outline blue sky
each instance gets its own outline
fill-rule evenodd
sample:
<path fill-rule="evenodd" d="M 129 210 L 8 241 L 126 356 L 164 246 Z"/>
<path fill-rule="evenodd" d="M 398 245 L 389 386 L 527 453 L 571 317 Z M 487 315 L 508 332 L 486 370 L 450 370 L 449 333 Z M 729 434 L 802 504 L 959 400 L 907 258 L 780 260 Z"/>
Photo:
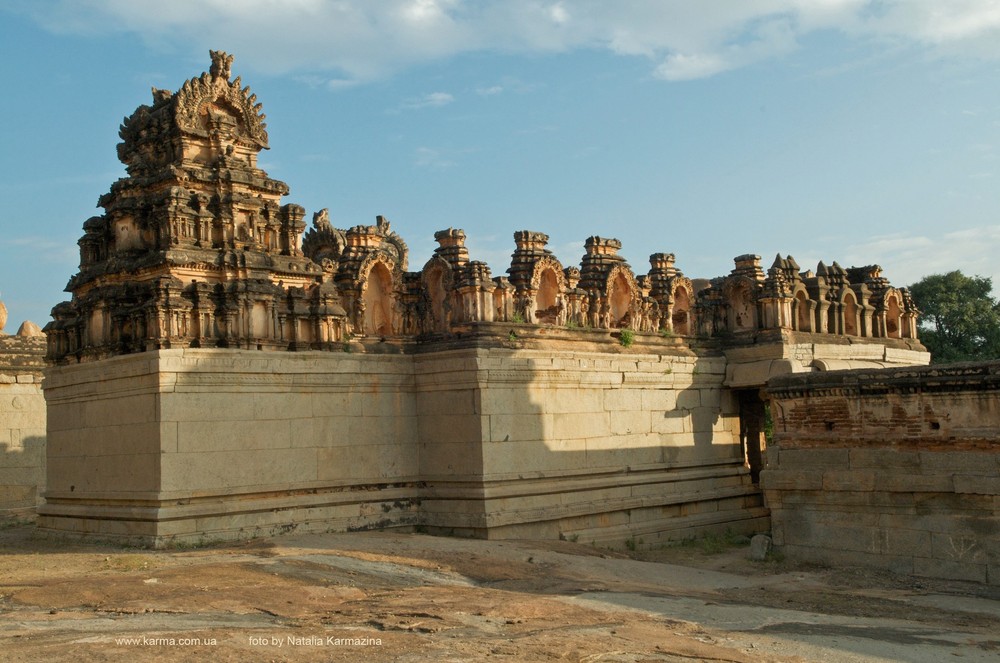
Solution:
<path fill-rule="evenodd" d="M 672 252 L 689 278 L 723 276 L 737 254 L 758 253 L 766 269 L 777 253 L 792 254 L 804 270 L 835 259 L 844 266 L 880 263 L 895 286 L 955 268 L 1000 280 L 1000 4 L 994 0 L 778 0 L 656 1 L 284 0 L 160 0 L 0 0 L 0 80 L 5 116 L 0 126 L 0 297 L 9 308 L 8 334 L 27 318 L 43 325 L 78 263 L 77 240 L 100 195 L 124 172 L 115 151 L 121 119 L 150 100 L 150 86 L 173 89 L 209 68 L 209 47 L 235 55 L 234 70 L 265 105 L 271 146 L 259 165 L 292 188 L 287 200 L 314 212 L 326 206 L 335 225 L 349 227 L 385 214 L 411 247 L 410 270 L 418 270 L 433 252 L 435 229 L 464 227 L 473 259 L 488 261 L 495 276 L 506 272 L 516 229 L 543 230 L 563 265 L 578 264 L 586 236 L 617 236 L 634 271 L 645 274 L 650 252 Z"/>

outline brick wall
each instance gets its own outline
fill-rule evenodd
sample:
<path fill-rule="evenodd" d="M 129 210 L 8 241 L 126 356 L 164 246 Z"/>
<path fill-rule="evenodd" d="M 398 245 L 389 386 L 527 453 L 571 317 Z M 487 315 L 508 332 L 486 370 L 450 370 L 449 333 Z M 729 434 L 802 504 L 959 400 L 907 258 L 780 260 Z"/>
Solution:
<path fill-rule="evenodd" d="M 843 371 L 782 376 L 768 382 L 775 432 L 761 480 L 771 514 L 774 543 L 791 556 L 821 563 L 867 565 L 915 575 L 1000 583 L 1000 362 L 892 369 Z"/>

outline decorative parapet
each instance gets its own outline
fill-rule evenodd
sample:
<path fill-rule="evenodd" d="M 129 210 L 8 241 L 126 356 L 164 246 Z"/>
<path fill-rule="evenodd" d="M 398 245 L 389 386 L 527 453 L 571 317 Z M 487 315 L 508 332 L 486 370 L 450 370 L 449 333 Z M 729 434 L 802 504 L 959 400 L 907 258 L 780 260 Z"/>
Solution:
<path fill-rule="evenodd" d="M 892 394 L 945 394 L 958 392 L 1000 394 L 1000 361 L 991 361 L 922 366 L 913 366 L 786 375 L 770 379 L 767 389 L 770 395 L 778 399 L 836 396 L 851 398 L 868 397 L 882 398 Z M 877 419 L 874 412 L 857 410 L 850 416 L 857 417 L 859 430 L 866 425 L 873 431 L 882 424 L 896 426 L 895 437 L 933 437 L 951 441 L 978 439 L 985 434 L 990 439 L 1000 443 L 1000 426 L 989 420 L 981 420 L 970 428 L 953 429 L 932 417 L 928 419 L 927 409 L 915 410 L 910 414 L 916 420 L 928 425 L 912 426 L 898 425 L 903 412 L 890 407 L 884 419 Z M 801 430 L 808 430 L 824 435 L 833 430 L 821 412 L 803 410 L 804 419 L 798 419 L 795 439 L 802 439 Z M 942 419 L 953 419 L 945 409 L 941 414 Z M 836 435 L 845 439 L 844 426 Z M 783 435 L 780 424 L 776 430 L 776 436 Z M 846 441 L 861 442 L 860 438 Z"/>
<path fill-rule="evenodd" d="M 46 340 L 43 335 L 0 335 L 0 383 L 30 383 L 41 382 L 45 365 Z"/>
<path fill-rule="evenodd" d="M 6 335 L 3 330 L 8 319 L 8 312 L 4 303 L 0 300 L 0 383 L 31 382 L 41 381 L 43 371 L 45 364 L 46 340 L 44 334 L 34 322 L 24 321 L 14 335 Z"/>
<path fill-rule="evenodd" d="M 588 237 L 579 267 L 562 263 L 549 248 L 547 234 L 523 229 L 514 233 L 515 248 L 506 276 L 492 276 L 487 264 L 470 259 L 463 230 L 452 227 L 434 234 L 439 246 L 420 272 L 408 272 L 408 246 L 381 215 L 375 224 L 336 229 L 326 208 L 315 213 L 308 231 L 302 206 L 281 203 L 289 188 L 257 167 L 257 154 L 269 146 L 261 105 L 238 78 L 230 82 L 232 55 L 213 51 L 210 71 L 186 82 L 177 93 L 154 89 L 152 105 L 142 105 L 123 122 L 118 152 L 129 173 L 99 200 L 105 212 L 84 222 L 79 273 L 68 282 L 72 300 L 55 306 L 48 327 L 48 357 L 55 362 L 87 361 L 115 355 L 169 347 L 224 347 L 258 349 L 340 349 L 352 337 L 404 343 L 454 333 L 453 325 L 498 321 L 717 338 L 743 344 L 773 330 L 916 341 L 916 309 L 905 290 L 890 287 L 877 266 L 845 269 L 820 265 L 815 273 L 800 271 L 793 258 L 778 258 L 765 275 L 756 254 L 738 256 L 730 275 L 707 282 L 685 278 L 671 253 L 653 253 L 648 274 L 636 274 L 622 255 L 620 239 Z"/>

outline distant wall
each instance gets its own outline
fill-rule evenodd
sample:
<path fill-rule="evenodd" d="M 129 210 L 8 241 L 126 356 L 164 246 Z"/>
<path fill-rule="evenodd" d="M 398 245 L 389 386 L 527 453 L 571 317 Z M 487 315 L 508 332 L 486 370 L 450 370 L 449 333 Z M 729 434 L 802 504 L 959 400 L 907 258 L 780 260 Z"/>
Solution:
<path fill-rule="evenodd" d="M 45 349 L 45 337 L 0 335 L 0 513 L 14 509 L 33 508 L 38 503 L 45 486 L 45 452 L 46 418 L 45 404 L 41 389 Z"/>
<path fill-rule="evenodd" d="M 768 385 L 774 419 L 774 438 L 761 480 L 771 514 L 774 543 L 797 558 L 826 563 L 863 564 L 911 574 L 1000 584 L 1000 362 L 878 370 L 839 371 L 772 378 Z"/>
<path fill-rule="evenodd" d="M 245 537 L 291 530 L 339 530 L 398 527 L 493 538 L 562 536 L 607 545 L 645 545 L 714 528 L 750 532 L 768 528 L 759 490 L 750 481 L 738 436 L 738 406 L 723 385 L 724 357 L 695 357 L 680 347 L 666 354 L 622 354 L 596 351 L 538 350 L 498 347 L 493 343 L 402 354 L 306 352 L 277 353 L 236 350 L 163 350 L 50 369 L 47 375 L 49 488 L 38 524 L 43 528 L 161 545 L 173 541 Z"/>

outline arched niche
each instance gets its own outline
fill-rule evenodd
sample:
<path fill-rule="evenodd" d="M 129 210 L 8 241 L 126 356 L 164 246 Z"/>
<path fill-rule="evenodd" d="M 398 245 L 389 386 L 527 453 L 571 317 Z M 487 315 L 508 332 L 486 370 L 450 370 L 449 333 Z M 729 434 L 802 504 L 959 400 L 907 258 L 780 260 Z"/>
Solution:
<path fill-rule="evenodd" d="M 448 310 L 447 303 L 450 281 L 450 266 L 446 261 L 434 259 L 424 267 L 423 282 L 429 307 L 429 320 L 431 331 L 444 332 L 448 327 Z"/>
<path fill-rule="evenodd" d="M 728 306 L 729 317 L 728 324 L 731 331 L 736 332 L 752 330 L 756 328 L 756 318 L 754 308 L 754 304 L 748 284 L 744 283 L 737 283 L 729 289 Z"/>
<path fill-rule="evenodd" d="M 144 244 L 142 234 L 134 218 L 128 215 L 122 215 L 113 222 L 115 241 L 115 246 L 118 251 L 124 251 L 142 249 Z"/>
<path fill-rule="evenodd" d="M 629 314 L 633 298 L 633 290 L 628 278 L 624 272 L 618 271 L 612 277 L 608 291 L 608 302 L 610 317 L 610 324 L 611 328 L 626 327 L 630 324 Z"/>
<path fill-rule="evenodd" d="M 808 295 L 805 290 L 799 289 L 796 293 L 794 298 L 795 312 L 795 329 L 799 331 L 808 332 L 813 331 L 810 301 Z"/>
<path fill-rule="evenodd" d="M 105 326 L 106 318 L 104 308 L 96 308 L 90 313 L 89 320 L 89 324 L 87 328 L 88 334 L 88 345 L 102 345 L 106 339 L 105 334 Z"/>
<path fill-rule="evenodd" d="M 691 326 L 690 321 L 691 295 L 687 288 L 683 285 L 679 285 L 674 288 L 673 295 L 673 305 L 671 318 L 672 328 L 674 334 L 683 336 L 690 335 Z"/>
<path fill-rule="evenodd" d="M 295 340 L 301 343 L 311 343 L 315 341 L 311 321 L 305 318 L 296 319 Z"/>
<path fill-rule="evenodd" d="M 894 291 L 886 295 L 885 304 L 885 328 L 886 336 L 890 338 L 901 338 L 902 312 L 898 296 Z"/>
<path fill-rule="evenodd" d="M 559 287 L 559 279 L 556 270 L 551 267 L 546 267 L 541 270 L 539 278 L 539 283 L 536 298 L 536 310 L 543 311 L 557 305 L 560 288 Z"/>
<path fill-rule="evenodd" d="M 843 321 L 843 326 L 844 334 L 850 336 L 859 336 L 860 323 L 859 316 L 859 309 L 856 298 L 852 292 L 847 292 L 844 296 L 842 301 Z"/>
<path fill-rule="evenodd" d="M 253 303 L 250 313 L 250 337 L 257 339 L 265 339 L 271 335 L 268 333 L 269 321 L 267 306 L 263 301 L 258 301 Z"/>
<path fill-rule="evenodd" d="M 507 299 L 505 289 L 498 287 L 494 289 L 492 294 L 494 310 L 494 321 L 508 321 L 507 308 Z"/>
<path fill-rule="evenodd" d="M 842 306 L 834 300 L 828 308 L 826 313 L 827 319 L 827 328 L 830 334 L 844 334 L 843 329 L 838 320 Z"/>
<path fill-rule="evenodd" d="M 385 264 L 380 261 L 375 261 L 369 270 L 362 298 L 364 305 L 364 314 L 363 327 L 365 335 L 376 336 L 387 336 L 393 334 L 392 315 L 394 307 L 392 282 L 392 276 Z"/>
<path fill-rule="evenodd" d="M 559 321 L 563 277 L 557 265 L 548 265 L 539 267 L 535 280 L 536 284 L 535 305 L 535 321 L 540 324 L 555 324 Z"/>

